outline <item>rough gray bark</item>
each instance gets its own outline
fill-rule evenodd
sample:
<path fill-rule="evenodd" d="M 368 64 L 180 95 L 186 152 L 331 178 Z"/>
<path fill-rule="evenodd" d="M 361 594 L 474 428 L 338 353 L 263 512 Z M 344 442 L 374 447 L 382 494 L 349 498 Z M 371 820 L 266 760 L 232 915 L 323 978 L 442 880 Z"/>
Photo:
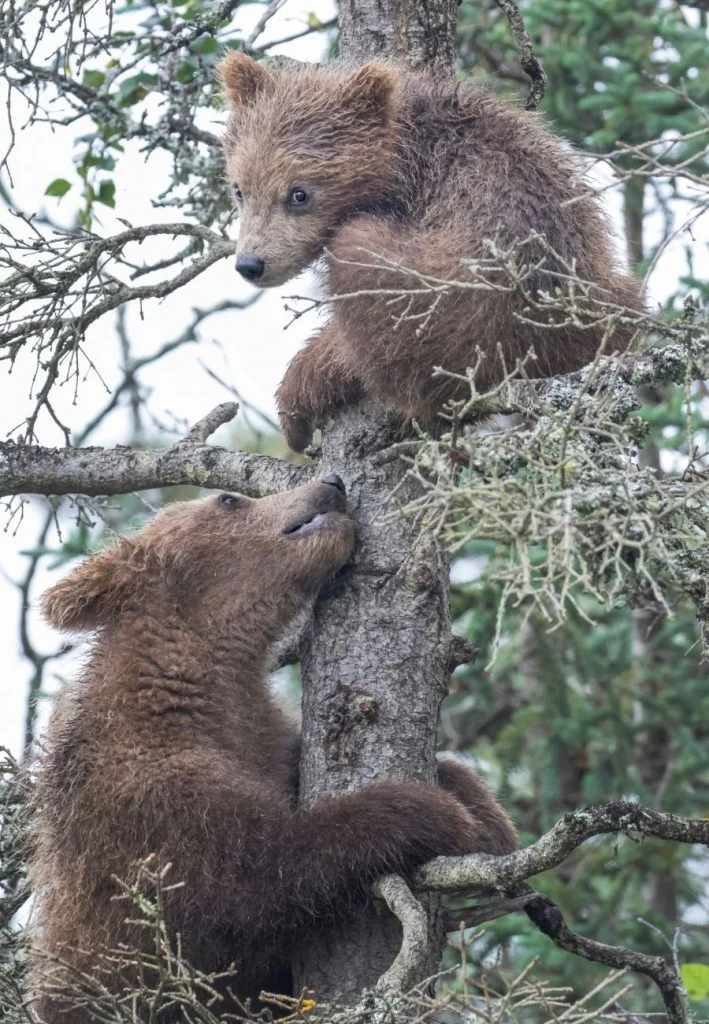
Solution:
<path fill-rule="evenodd" d="M 455 52 L 455 35 L 458 0 L 339 0 L 340 49 L 343 56 L 354 62 L 362 62 L 376 57 L 401 59 L 414 66 L 423 65 L 448 73 L 452 70 Z"/>
<path fill-rule="evenodd" d="M 337 472 L 347 484 L 349 504 L 358 524 L 358 543 L 354 566 L 318 604 L 310 643 L 302 662 L 303 694 L 303 734 L 300 799 L 307 806 L 324 796 L 364 786 L 378 778 L 433 780 L 435 776 L 435 738 L 439 706 L 447 688 L 450 647 L 450 617 L 448 597 L 448 565 L 444 550 L 427 534 L 395 514 L 396 499 L 406 500 L 411 484 L 401 484 L 405 469 L 399 459 L 381 458 L 381 449 L 397 440 L 396 427 L 381 419 L 376 407 L 364 403 L 332 421 L 323 436 L 322 470 Z M 392 963 L 401 945 L 401 927 L 388 911 L 378 907 L 319 935 L 303 951 L 296 970 L 298 981 L 314 989 L 318 999 L 357 999 L 363 987 L 373 985 Z M 435 973 L 444 937 L 433 913 L 437 904 L 432 900 L 429 975 Z"/>
<path fill-rule="evenodd" d="M 233 451 L 186 439 L 166 449 L 148 450 L 125 448 L 104 449 L 97 447 L 56 449 L 33 445 L 0 443 L 0 496 L 19 494 L 63 495 L 67 494 L 110 495 L 168 486 L 189 484 L 201 487 L 236 489 L 252 497 L 272 493 L 295 486 L 313 473 L 312 468 L 295 466 L 282 460 L 245 452 Z"/>
<path fill-rule="evenodd" d="M 303 720 L 300 801 L 307 806 L 320 797 L 359 787 L 379 778 L 433 780 L 435 776 L 435 740 L 439 705 L 447 689 L 450 639 L 447 559 L 442 547 L 410 522 L 386 516 L 393 510 L 392 493 L 405 475 L 401 461 L 377 458 L 377 452 L 397 440 L 395 424 L 387 423 L 375 406 L 365 403 L 336 417 L 323 433 L 322 468 L 337 472 L 345 482 L 360 531 L 354 570 L 318 604 L 311 642 L 302 662 Z M 340 4 L 341 55 L 355 62 L 387 56 L 450 73 L 453 66 L 457 0 L 344 0 Z M 339 997 L 352 1002 L 388 970 L 400 949 L 402 932 L 399 922 L 383 907 L 373 907 L 368 913 L 318 935 L 294 965 L 296 981 L 315 989 L 318 1001 Z M 436 897 L 426 897 L 430 942 L 418 982 L 435 973 L 444 941 Z"/>

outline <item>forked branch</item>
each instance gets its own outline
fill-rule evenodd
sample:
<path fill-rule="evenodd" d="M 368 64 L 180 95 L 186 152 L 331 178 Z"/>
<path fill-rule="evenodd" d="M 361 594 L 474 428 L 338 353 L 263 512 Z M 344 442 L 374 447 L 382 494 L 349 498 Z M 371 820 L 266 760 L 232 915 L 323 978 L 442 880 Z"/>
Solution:
<path fill-rule="evenodd" d="M 479 906 L 448 913 L 448 929 L 474 926 L 503 915 L 524 909 L 533 923 L 559 947 L 587 959 L 618 969 L 626 969 L 649 976 L 658 987 L 663 998 L 668 1024 L 686 1024 L 687 1019 L 682 982 L 674 964 L 665 958 L 609 945 L 578 935 L 568 927 L 559 908 L 549 898 L 534 891 L 523 880 L 559 865 L 590 837 L 607 834 L 622 834 L 637 840 L 650 837 L 709 846 L 709 819 L 688 819 L 652 810 L 630 801 L 620 801 L 594 807 L 587 807 L 567 813 L 550 831 L 530 846 L 506 856 L 476 854 L 465 857 L 439 857 L 423 866 L 412 879 L 415 890 L 454 893 L 499 891 L 505 897 Z M 422 909 L 403 881 L 390 876 L 375 884 L 374 894 L 382 898 L 402 923 L 403 935 L 401 951 L 379 984 L 389 990 L 405 991 L 405 982 L 419 971 L 423 962 L 421 922 Z"/>

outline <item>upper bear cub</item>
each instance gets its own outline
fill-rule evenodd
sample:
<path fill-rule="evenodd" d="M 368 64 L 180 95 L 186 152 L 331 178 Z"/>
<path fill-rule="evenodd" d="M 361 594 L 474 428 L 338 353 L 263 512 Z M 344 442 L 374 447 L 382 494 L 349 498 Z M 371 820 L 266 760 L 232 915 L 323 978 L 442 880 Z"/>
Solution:
<path fill-rule="evenodd" d="M 435 855 L 510 851 L 515 845 L 514 827 L 477 777 L 456 765 L 442 766 L 440 784 L 461 796 L 425 784 L 384 782 L 319 803 L 309 811 L 296 808 L 298 733 L 267 690 L 267 673 L 274 644 L 353 550 L 354 532 L 338 476 L 259 500 L 228 494 L 171 505 L 135 535 L 88 559 L 47 593 L 42 606 L 49 621 L 59 628 L 97 632 L 82 676 L 60 703 L 52 721 L 38 783 L 36 845 L 30 876 L 37 895 L 37 948 L 31 982 L 41 1017 L 50 1024 L 86 1024 L 81 1008 L 67 1014 L 61 996 L 62 970 L 91 970 L 92 954 L 105 947 L 153 940 L 125 924 L 130 908 L 116 899 L 115 876 L 127 879 L 136 860 L 155 853 L 157 866 L 173 864 L 169 880 L 187 883 L 167 894 L 166 919 L 171 937 L 180 934 L 185 957 L 203 971 L 220 971 L 237 962 L 236 990 L 242 997 L 272 986 L 284 990 L 284 973 L 296 935 L 328 915 L 345 912 L 363 897 L 371 880 L 383 872 L 406 872 Z M 48 983 L 45 968 L 48 955 L 67 965 Z"/>
<path fill-rule="evenodd" d="M 335 407 L 370 393 L 391 408 L 429 422 L 444 399 L 469 392 L 466 383 L 431 375 L 436 364 L 460 375 L 477 362 L 476 346 L 486 353 L 475 380 L 486 391 L 533 348 L 537 359 L 524 367 L 530 377 L 569 372 L 591 361 L 602 342 L 607 351 L 626 348 L 633 332 L 626 322 L 608 326 L 608 304 L 642 310 L 638 283 L 617 271 L 606 224 L 597 201 L 582 180 L 574 153 L 547 129 L 538 115 L 513 108 L 487 90 L 372 61 L 353 71 L 339 64 L 273 72 L 232 50 L 217 69 L 230 109 L 225 144 L 228 176 L 242 212 L 236 269 L 258 286 L 280 285 L 326 252 L 327 291 L 335 297 L 330 322 L 291 363 L 277 394 L 281 420 L 289 445 L 302 451 L 318 422 Z M 530 295 L 557 290 L 573 273 L 589 284 L 587 298 L 577 286 L 578 315 L 557 317 L 556 327 L 538 311 L 521 320 Z M 506 276 L 490 266 L 490 241 L 507 250 L 517 247 L 517 262 L 530 268 L 521 290 L 510 290 Z M 480 260 L 487 288 L 461 263 Z M 469 287 L 446 287 L 457 280 Z"/>

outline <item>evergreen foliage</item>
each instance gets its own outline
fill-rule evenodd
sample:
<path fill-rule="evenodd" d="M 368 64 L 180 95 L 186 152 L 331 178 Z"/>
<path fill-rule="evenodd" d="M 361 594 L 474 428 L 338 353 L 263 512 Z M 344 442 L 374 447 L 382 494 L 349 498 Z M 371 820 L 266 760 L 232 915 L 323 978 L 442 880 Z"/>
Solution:
<path fill-rule="evenodd" d="M 453 604 L 459 625 L 482 652 L 474 665 L 459 672 L 442 718 L 442 741 L 486 764 L 527 840 L 539 835 L 564 810 L 629 794 L 651 807 L 702 817 L 709 813 L 709 672 L 698 642 L 696 607 L 676 597 L 670 618 L 659 608 L 602 607 L 587 595 L 576 593 L 581 609 L 595 621 L 593 627 L 575 610 L 552 632 L 538 614 L 524 623 L 529 607 L 508 608 L 501 626 L 502 644 L 493 666 L 488 667 L 502 587 L 490 580 L 495 559 L 505 554 L 491 541 L 469 543 L 464 555 L 483 568 L 474 582 L 454 587 Z M 617 150 L 675 134 L 694 136 L 666 154 L 667 169 L 693 157 L 694 171 L 706 174 L 708 71 L 706 10 L 654 0 L 529 0 L 520 7 L 549 79 L 543 110 L 555 129 L 589 154 L 611 154 L 622 178 L 627 250 L 640 276 L 688 213 L 697 196 L 669 173 L 637 176 L 638 161 Z M 708 964 L 706 869 L 689 850 L 648 841 L 640 845 L 605 841 L 586 846 L 555 875 L 538 880 L 579 932 L 611 943 L 668 955 L 673 942 L 680 960 Z M 706 452 L 709 439 L 704 387 L 692 389 L 691 433 L 686 390 L 669 384 L 639 411 L 649 430 L 642 446 L 647 459 L 678 477 L 694 454 Z M 539 933 L 512 917 L 495 923 L 472 949 L 472 975 L 494 955 L 496 941 L 505 937 L 505 954 L 494 970 L 512 969 L 540 955 L 552 982 L 582 992 L 602 976 L 602 968 L 548 949 Z M 461 7 L 460 46 L 465 68 L 476 65 L 497 76 L 501 88 L 526 90 L 518 75 L 507 25 L 493 2 Z M 687 292 L 709 298 L 709 279 L 691 255 L 703 249 L 681 233 L 686 264 L 673 288 L 662 283 L 665 312 L 679 310 Z M 699 1018 L 708 1013 L 707 989 L 699 985 L 692 989 Z M 647 989 L 632 999 L 633 1008 L 657 1009 L 656 997 Z M 471 575 L 460 565 L 456 577 Z"/>

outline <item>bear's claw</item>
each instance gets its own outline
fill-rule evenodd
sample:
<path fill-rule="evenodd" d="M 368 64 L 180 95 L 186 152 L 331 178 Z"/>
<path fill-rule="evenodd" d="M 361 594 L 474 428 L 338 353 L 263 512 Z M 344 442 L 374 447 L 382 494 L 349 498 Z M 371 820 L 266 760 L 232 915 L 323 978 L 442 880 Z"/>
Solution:
<path fill-rule="evenodd" d="M 279 418 L 282 430 L 289 447 L 297 453 L 302 453 L 312 440 L 314 425 L 305 417 L 295 413 L 280 411 Z"/>

